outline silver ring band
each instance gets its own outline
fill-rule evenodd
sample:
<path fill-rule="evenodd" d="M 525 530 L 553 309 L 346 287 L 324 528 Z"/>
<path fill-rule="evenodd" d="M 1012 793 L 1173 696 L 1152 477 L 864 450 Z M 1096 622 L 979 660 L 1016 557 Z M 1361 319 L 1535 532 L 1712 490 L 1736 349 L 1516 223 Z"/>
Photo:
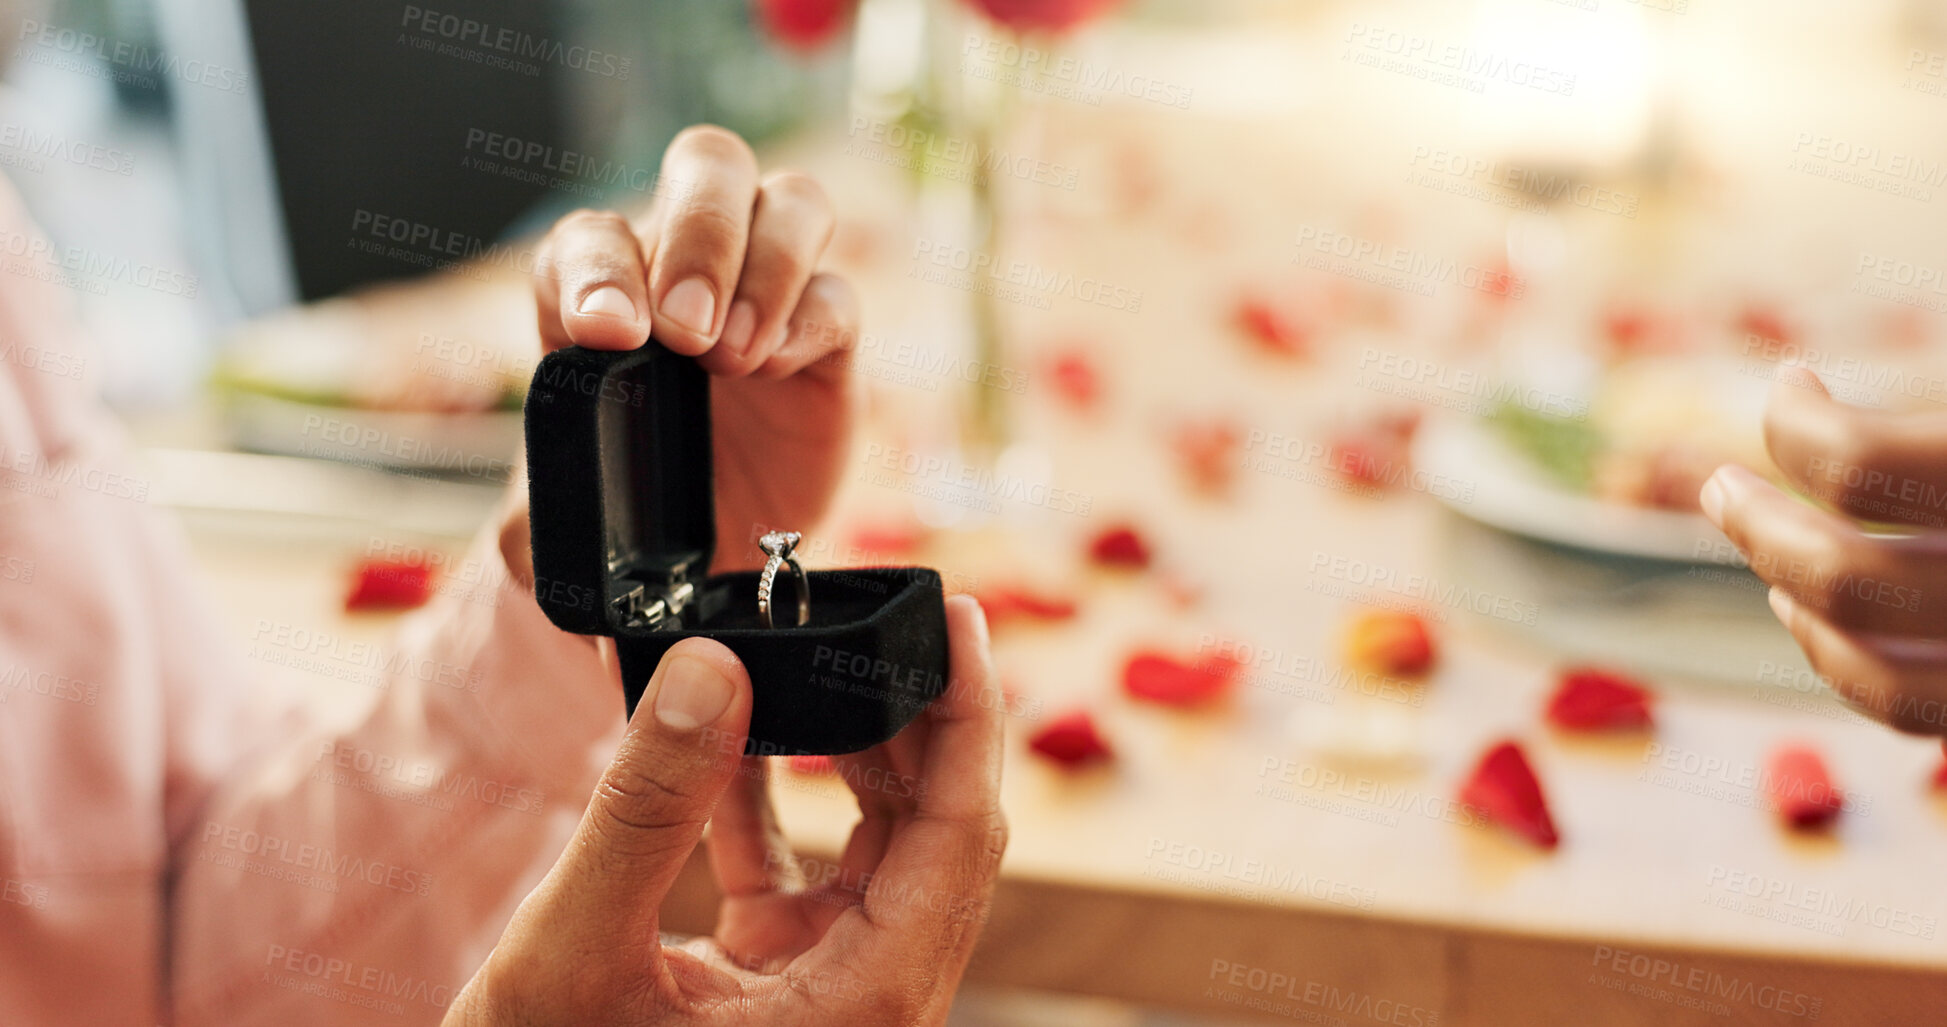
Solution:
<path fill-rule="evenodd" d="M 772 596 L 778 572 L 782 566 L 789 565 L 794 575 L 798 610 L 796 625 L 801 626 L 808 622 L 810 609 L 808 575 L 792 554 L 802 535 L 797 532 L 768 532 L 759 539 L 759 546 L 768 556 L 758 581 L 758 607 L 760 624 L 767 629 L 774 627 L 772 608 Z"/>

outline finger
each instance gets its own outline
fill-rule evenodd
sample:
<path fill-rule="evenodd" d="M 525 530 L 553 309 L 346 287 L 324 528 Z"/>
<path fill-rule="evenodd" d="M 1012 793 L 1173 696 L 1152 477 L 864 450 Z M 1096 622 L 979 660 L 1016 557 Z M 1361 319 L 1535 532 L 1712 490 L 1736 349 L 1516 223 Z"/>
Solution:
<path fill-rule="evenodd" d="M 949 983 L 959 978 L 983 920 L 1008 833 L 999 805 L 1002 741 L 1002 715 L 987 690 L 995 688 L 984 613 L 970 596 L 947 599 L 951 664 L 948 689 L 929 709 L 931 735 L 922 776 L 926 784 L 910 819 L 899 825 L 867 889 L 861 917 L 842 919 L 831 929 L 829 957 L 895 980 L 919 971 Z"/>
<path fill-rule="evenodd" d="M 734 295 L 746 255 L 753 205 L 758 189 L 757 163 L 748 145 L 734 133 L 712 126 L 696 126 L 680 132 L 665 154 L 660 174 L 682 200 L 661 204 L 643 243 L 650 262 L 648 291 L 653 300 L 655 337 L 677 353 L 695 356 L 708 352 L 720 337 L 729 297 Z"/>
<path fill-rule="evenodd" d="M 1934 411 L 1903 413 L 1867 410 L 1834 401 L 1814 374 L 1801 368 L 1784 368 L 1769 400 L 1764 422 L 1768 449 L 1775 464 L 1795 485 L 1851 516 L 1873 521 L 1947 528 L 1947 430 L 1947 412 Z"/>
<path fill-rule="evenodd" d="M 542 244 L 533 279 L 544 352 L 575 344 L 598 349 L 623 350 L 639 347 L 650 335 L 644 265 L 636 236 L 625 218 L 613 212 L 580 210 L 559 221 Z"/>
<path fill-rule="evenodd" d="M 841 778 L 854 795 L 863 815 L 896 818 L 911 813 L 917 789 L 912 787 L 897 787 L 889 782 L 897 779 L 887 752 L 888 742 L 857 753 L 835 757 L 834 761 Z"/>
<path fill-rule="evenodd" d="M 1784 623 L 1823 682 L 1862 713 L 1903 732 L 1922 735 L 1947 735 L 1947 642 L 1929 638 L 1894 638 L 1846 632 L 1792 600 L 1783 590 L 1772 589 L 1771 602 L 1775 614 Z"/>
<path fill-rule="evenodd" d="M 855 825 L 840 856 L 839 871 L 835 884 L 845 893 L 862 901 L 865 887 L 881 863 L 899 822 L 893 817 L 867 814 Z M 838 911 L 837 907 L 832 907 L 834 915 Z"/>
<path fill-rule="evenodd" d="M 856 798 L 862 817 L 850 833 L 840 856 L 835 883 L 840 891 L 850 896 L 862 897 L 864 887 L 881 862 L 897 825 L 912 813 L 919 789 L 913 779 L 894 770 L 885 744 L 851 756 L 839 757 L 838 764 L 841 776 Z M 901 737 L 923 725 L 916 723 L 901 732 Z"/>
<path fill-rule="evenodd" d="M 1928 630 L 1932 607 L 1924 602 L 1947 584 L 1947 542 L 1933 537 L 1897 538 L 1867 535 L 1846 518 L 1795 499 L 1746 469 L 1732 465 L 1721 468 L 1706 482 L 1699 499 L 1705 512 L 1745 556 L 1753 573 L 1840 628 L 1899 633 Z"/>
<path fill-rule="evenodd" d="M 791 849 L 778 821 L 769 788 L 769 763 L 764 757 L 745 757 L 711 820 L 708 849 L 713 871 L 726 897 L 792 891 L 801 884 Z"/>
<path fill-rule="evenodd" d="M 925 760 L 933 730 L 933 717 L 921 714 L 890 740 L 857 754 L 839 757 L 840 774 L 854 795 L 862 817 L 850 836 L 840 861 L 840 880 L 852 883 L 851 893 L 860 894 L 876 871 L 899 826 L 916 815 L 919 802 L 926 792 Z M 911 696 L 900 695 L 898 701 L 910 701 Z"/>
<path fill-rule="evenodd" d="M 832 206 L 821 186 L 802 173 L 784 172 L 769 177 L 759 190 L 751 220 L 747 250 L 719 344 L 701 359 L 706 369 L 715 374 L 739 377 L 763 365 L 782 344 L 791 318 L 836 225 Z"/>
<path fill-rule="evenodd" d="M 777 349 L 755 373 L 764 379 L 784 379 L 811 367 L 833 377 L 848 374 L 859 335 L 859 305 L 856 292 L 846 280 L 836 275 L 819 273 L 808 281 L 791 316 L 785 337 Z"/>
<path fill-rule="evenodd" d="M 658 907 L 688 859 L 740 763 L 751 705 L 751 688 L 745 668 L 727 648 L 709 639 L 689 638 L 672 645 L 651 678 L 615 756 L 602 777 L 557 870 L 569 883 L 573 905 L 602 924 L 607 935 L 631 939 L 654 938 Z"/>

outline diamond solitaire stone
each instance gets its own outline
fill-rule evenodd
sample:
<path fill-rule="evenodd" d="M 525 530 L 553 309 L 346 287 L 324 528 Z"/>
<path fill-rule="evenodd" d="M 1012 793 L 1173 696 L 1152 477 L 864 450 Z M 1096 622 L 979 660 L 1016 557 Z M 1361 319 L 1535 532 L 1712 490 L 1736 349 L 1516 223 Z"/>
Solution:
<path fill-rule="evenodd" d="M 767 555 L 780 560 L 789 558 L 802 537 L 801 533 L 794 531 L 787 532 L 771 531 L 760 537 L 758 544 Z"/>

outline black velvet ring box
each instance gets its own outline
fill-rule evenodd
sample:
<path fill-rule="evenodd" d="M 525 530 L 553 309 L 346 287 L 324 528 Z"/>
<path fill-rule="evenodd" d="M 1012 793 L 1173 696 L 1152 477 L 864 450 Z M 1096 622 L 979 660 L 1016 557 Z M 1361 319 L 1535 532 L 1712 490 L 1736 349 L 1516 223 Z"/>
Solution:
<path fill-rule="evenodd" d="M 650 341 L 637 350 L 620 352 L 569 348 L 550 353 L 538 366 L 524 407 L 536 600 L 554 624 L 572 632 L 614 636 L 628 709 L 631 715 L 664 651 L 685 637 L 716 639 L 740 657 L 752 680 L 754 701 L 747 754 L 835 754 L 862 750 L 891 738 L 945 689 L 948 664 L 944 602 L 939 573 L 918 566 L 810 572 L 810 619 L 797 627 L 796 577 L 785 567 L 775 581 L 777 627 L 763 628 L 758 620 L 756 572 L 707 576 L 716 545 L 709 377 L 695 362 Z"/>

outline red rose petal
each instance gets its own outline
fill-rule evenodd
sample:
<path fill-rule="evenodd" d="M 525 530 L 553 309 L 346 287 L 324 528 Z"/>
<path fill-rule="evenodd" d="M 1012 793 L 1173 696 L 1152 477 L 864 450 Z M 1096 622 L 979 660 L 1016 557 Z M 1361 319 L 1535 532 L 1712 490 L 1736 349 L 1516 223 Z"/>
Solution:
<path fill-rule="evenodd" d="M 1943 761 L 1934 773 L 1933 783 L 1935 788 L 1947 787 L 1947 739 L 1943 739 L 1942 743 L 1943 753 Z"/>
<path fill-rule="evenodd" d="M 1653 726 L 1651 707 L 1652 693 L 1637 681 L 1618 673 L 1590 667 L 1564 669 L 1559 678 L 1557 688 L 1547 704 L 1546 717 L 1555 726 L 1572 731 L 1598 731 L 1647 729 Z"/>
<path fill-rule="evenodd" d="M 1602 318 L 1602 333 L 1612 353 L 1623 356 L 1657 353 L 1678 352 L 1686 348 L 1688 342 L 1685 322 L 1677 315 L 1637 305 L 1612 308 Z"/>
<path fill-rule="evenodd" d="M 982 591 L 978 597 L 991 628 L 1019 621 L 1059 621 L 1071 619 L 1077 614 L 1078 604 L 1071 598 L 1035 592 L 1025 587 L 1003 585 L 990 587 Z"/>
<path fill-rule="evenodd" d="M 1210 702 L 1228 693 L 1241 665 L 1236 660 L 1222 657 L 1206 659 L 1195 664 L 1184 663 L 1168 655 L 1152 652 L 1142 652 L 1131 657 L 1124 668 L 1124 689 L 1130 696 L 1174 707 L 1192 707 Z"/>
<path fill-rule="evenodd" d="M 1075 769 L 1090 763 L 1112 759 L 1113 752 L 1101 735 L 1091 715 L 1086 711 L 1077 710 L 1066 714 L 1051 721 L 1034 734 L 1029 741 L 1030 749 L 1068 769 Z"/>
<path fill-rule="evenodd" d="M 1172 448 L 1185 475 L 1198 490 L 1209 493 L 1226 492 L 1234 479 L 1239 462 L 1237 455 L 1243 434 L 1231 421 L 1220 419 L 1185 422 L 1179 425 L 1172 439 Z"/>
<path fill-rule="evenodd" d="M 896 525 L 861 526 L 853 534 L 850 541 L 853 548 L 864 554 L 893 557 L 910 555 L 924 543 L 926 537 L 923 531 L 914 526 Z"/>
<path fill-rule="evenodd" d="M 1415 436 L 1423 420 L 1423 412 L 1417 408 L 1405 407 L 1382 412 L 1373 417 L 1372 424 L 1375 431 L 1403 446 L 1410 444 Z"/>
<path fill-rule="evenodd" d="M 835 37 L 849 18 L 856 0 L 756 0 L 759 19 L 771 35 L 794 50 L 809 51 L 819 48 Z"/>
<path fill-rule="evenodd" d="M 1559 837 L 1537 778 L 1522 750 L 1513 741 L 1502 741 L 1487 751 L 1460 793 L 1460 801 L 1543 848 L 1554 849 L 1559 843 Z"/>
<path fill-rule="evenodd" d="M 416 608 L 427 602 L 433 594 L 433 570 L 429 565 L 418 562 L 370 559 L 361 561 L 355 569 L 353 586 L 343 602 L 347 612 L 371 610 Z"/>
<path fill-rule="evenodd" d="M 1792 327 L 1776 309 L 1765 305 L 1753 304 L 1742 311 L 1736 320 L 1735 327 L 1742 335 L 1775 343 L 1791 343 L 1796 335 Z"/>
<path fill-rule="evenodd" d="M 1395 471 L 1395 447 L 1376 439 L 1347 434 L 1335 438 L 1330 445 L 1329 465 L 1349 480 L 1376 485 L 1385 485 L 1402 477 Z"/>
<path fill-rule="evenodd" d="M 1411 480 L 1411 444 L 1420 422 L 1418 411 L 1396 410 L 1377 414 L 1338 433 L 1330 444 L 1329 467 L 1349 480 L 1384 486 Z"/>
<path fill-rule="evenodd" d="M 1151 560 L 1151 553 L 1148 543 L 1133 527 L 1125 524 L 1114 526 L 1097 535 L 1091 542 L 1089 552 L 1091 560 L 1100 565 L 1139 570 L 1147 567 Z"/>
<path fill-rule="evenodd" d="M 1526 283 L 1524 279 L 1512 272 L 1505 262 L 1495 259 L 1486 262 L 1476 287 L 1483 293 L 1496 300 L 1516 299 L 1524 295 Z"/>
<path fill-rule="evenodd" d="M 818 754 L 799 754 L 786 757 L 787 766 L 792 772 L 808 775 L 822 775 L 835 773 L 836 769 L 835 762 L 831 756 Z"/>
<path fill-rule="evenodd" d="M 1289 313 L 1268 300 L 1256 297 L 1249 297 L 1239 302 L 1235 314 L 1236 322 L 1246 336 L 1266 352 L 1283 357 L 1304 357 L 1311 350 L 1311 333 L 1308 327 Z"/>
<path fill-rule="evenodd" d="M 1360 614 L 1348 627 L 1345 644 L 1347 662 L 1355 667 L 1394 677 L 1417 677 L 1429 671 L 1437 659 L 1437 647 L 1430 629 L 1423 618 L 1408 611 L 1372 610 Z"/>
<path fill-rule="evenodd" d="M 1843 807 L 1843 792 L 1834 785 L 1824 760 L 1817 751 L 1807 746 L 1793 745 L 1779 748 L 1770 757 L 1767 769 L 1767 791 L 1784 823 L 1794 830 L 1808 830 L 1823 827 L 1835 819 Z"/>
<path fill-rule="evenodd" d="M 1072 349 L 1055 356 L 1049 363 L 1048 372 L 1055 394 L 1069 406 L 1079 411 L 1093 410 L 1100 398 L 1102 390 L 1101 377 L 1092 360 L 1086 353 Z"/>
<path fill-rule="evenodd" d="M 1650 335 L 1653 323 L 1651 316 L 1640 308 L 1627 308 L 1610 311 L 1604 318 L 1604 333 L 1611 345 L 1620 352 L 1632 352 L 1644 348 L 1643 343 Z"/>
<path fill-rule="evenodd" d="M 1159 581 L 1159 586 L 1164 596 L 1177 608 L 1186 610 L 1194 608 L 1203 602 L 1208 587 L 1202 582 L 1179 573 L 1171 573 L 1166 575 Z"/>

